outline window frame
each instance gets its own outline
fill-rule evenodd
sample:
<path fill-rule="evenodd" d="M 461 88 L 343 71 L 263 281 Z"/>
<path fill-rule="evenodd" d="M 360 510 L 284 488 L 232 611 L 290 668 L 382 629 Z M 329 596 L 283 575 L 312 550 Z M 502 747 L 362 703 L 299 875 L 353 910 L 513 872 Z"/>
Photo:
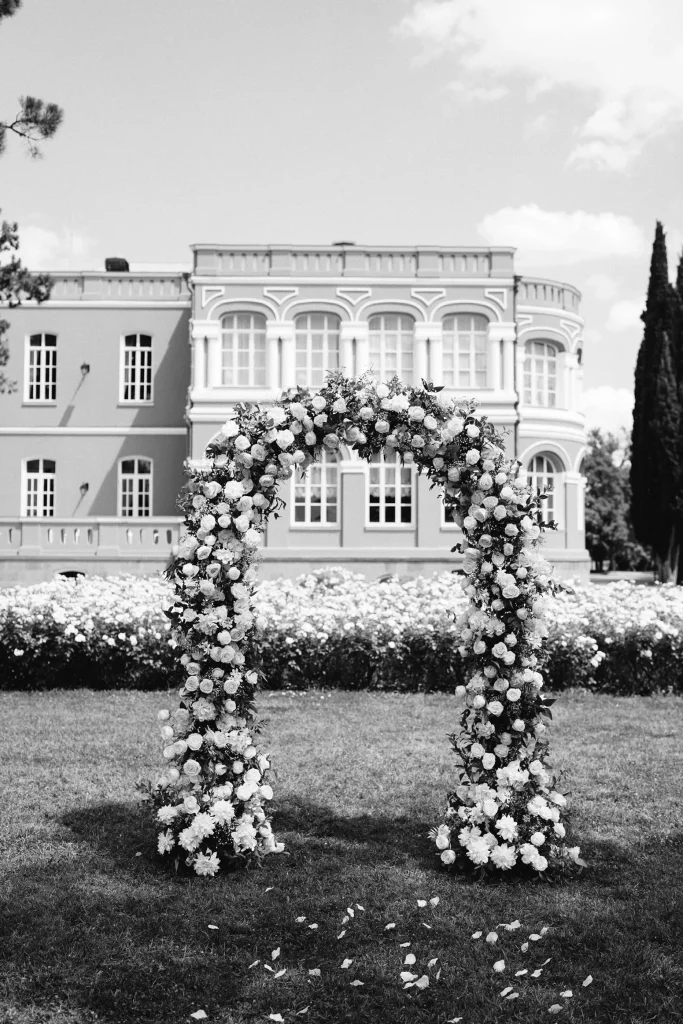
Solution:
<path fill-rule="evenodd" d="M 154 488 L 154 460 L 150 455 L 127 454 L 119 457 L 117 475 L 117 514 L 119 518 L 127 520 L 146 520 L 152 518 L 154 514 L 153 508 Z M 149 511 L 145 514 L 140 514 L 138 505 L 139 497 L 139 491 L 135 486 L 133 492 L 138 510 L 135 514 L 129 515 L 124 511 L 123 494 L 123 483 L 124 475 L 134 481 L 144 478 L 149 479 Z M 135 460 L 136 468 L 133 474 L 123 473 L 123 462 Z M 139 459 L 149 463 L 150 469 L 149 474 L 141 474 L 136 466 Z"/>
<path fill-rule="evenodd" d="M 545 338 L 533 338 L 525 340 L 522 370 L 522 385 L 521 398 L 524 405 L 539 409 L 559 409 L 559 359 L 560 349 L 556 343 Z M 534 397 L 537 388 L 534 364 L 535 355 L 529 350 L 530 346 L 543 345 L 546 350 L 544 357 L 543 388 L 545 401 L 541 403 L 535 402 Z M 550 375 L 548 371 L 549 358 L 548 351 L 552 352 L 552 359 L 554 363 L 554 378 L 553 403 L 549 402 L 548 398 L 551 393 L 549 386 Z M 529 375 L 530 379 L 529 390 L 529 397 L 527 401 L 527 361 L 530 366 Z"/>
<path fill-rule="evenodd" d="M 544 459 L 551 469 L 551 474 L 545 473 L 545 476 L 552 475 L 552 490 L 547 492 L 550 499 L 542 504 L 545 522 L 556 521 L 559 530 L 564 529 L 564 519 L 561 508 L 557 507 L 558 499 L 563 494 L 564 472 L 553 453 L 545 450 L 535 452 L 528 457 L 525 469 L 527 483 L 534 493 L 545 488 L 537 486 L 532 477 L 538 476 L 537 472 L 531 468 L 537 459 Z M 552 506 L 552 514 L 549 513 Z"/>
<path fill-rule="evenodd" d="M 446 314 L 442 320 L 442 382 L 444 387 L 454 390 L 473 390 L 480 391 L 489 387 L 489 357 L 488 328 L 491 321 L 484 314 L 464 311 Z M 470 329 L 462 332 L 462 337 L 468 336 L 468 356 L 470 361 L 469 376 L 469 383 L 465 384 L 461 383 L 459 379 L 460 369 L 459 365 L 461 352 L 461 332 L 458 326 L 458 317 L 468 317 L 470 321 Z M 452 350 L 453 362 L 453 384 L 447 384 L 443 367 L 446 352 L 447 340 L 450 336 L 454 337 Z M 477 336 L 483 334 L 483 354 L 484 358 L 483 379 L 483 384 L 476 384 L 476 361 L 477 351 L 476 346 Z M 475 319 L 480 319 L 484 324 L 483 331 L 478 331 L 472 326 Z M 453 329 L 449 330 L 446 326 L 449 320 L 453 320 Z"/>
<path fill-rule="evenodd" d="M 223 313 L 220 318 L 219 338 L 220 348 L 220 388 L 263 388 L 268 387 L 268 355 L 267 320 L 264 314 L 246 309 Z M 241 331 L 236 325 L 230 329 L 223 326 L 226 319 L 247 316 L 251 318 L 252 322 L 249 328 L 249 341 L 247 369 L 249 376 L 249 383 L 241 383 L 238 378 L 240 370 L 239 361 L 239 340 L 236 336 Z M 255 381 L 255 371 L 256 333 L 263 335 L 263 365 L 262 369 L 263 381 Z M 224 378 L 226 371 L 226 360 L 225 335 L 230 332 L 233 336 L 232 347 L 232 366 L 231 371 L 234 378 L 232 383 L 225 383 Z M 262 327 L 256 328 L 255 323 L 257 319 L 262 323 Z"/>
<path fill-rule="evenodd" d="M 396 376 L 407 386 L 413 384 L 415 373 L 415 334 L 416 320 L 410 313 L 385 311 L 380 313 L 374 313 L 368 319 L 367 348 L 367 355 L 368 373 L 379 382 L 385 382 Z M 386 371 L 386 359 L 385 336 L 387 332 L 384 322 L 386 317 L 396 317 L 398 321 L 405 320 L 410 322 L 410 367 L 408 375 L 403 366 L 403 345 L 399 343 L 396 351 L 397 357 L 397 369 L 393 371 Z M 373 345 L 372 337 L 373 333 L 381 333 L 381 339 L 379 343 L 379 354 L 380 366 L 375 373 L 371 365 Z M 371 325 L 377 320 L 382 321 L 381 332 L 377 332 Z M 400 339 L 404 333 L 399 325 L 396 332 Z"/>
<path fill-rule="evenodd" d="M 309 466 L 303 479 L 297 479 L 301 471 L 295 466 L 291 481 L 290 500 L 290 528 L 296 530 L 316 530 L 339 531 L 341 527 L 341 455 L 337 452 L 331 452 L 323 451 L 323 457 Z M 333 460 L 336 465 L 336 522 L 325 521 L 315 522 L 310 520 L 310 510 L 311 506 L 310 495 L 312 484 L 311 471 L 320 468 L 322 477 L 322 469 L 330 466 L 328 459 Z M 296 489 L 303 486 L 305 499 L 303 506 L 307 517 L 304 521 L 296 519 L 296 508 L 301 506 L 296 504 Z M 321 496 L 325 495 L 328 485 L 326 480 L 321 485 Z M 321 515 L 323 509 L 327 509 L 328 501 L 321 501 Z"/>
<path fill-rule="evenodd" d="M 24 356 L 24 376 L 23 403 L 33 406 L 55 406 L 57 402 L 57 379 L 58 357 L 58 334 L 50 331 L 43 331 L 25 335 Z M 31 371 L 31 350 L 45 353 L 47 348 L 44 340 L 49 337 L 55 340 L 54 346 L 48 346 L 54 349 L 54 378 L 53 385 L 55 398 L 30 398 L 31 383 L 30 379 Z M 32 346 L 31 342 L 34 337 L 39 337 L 43 340 L 40 346 Z M 41 365 L 41 372 L 44 373 L 45 365 L 43 355 Z M 41 383 L 40 387 L 45 389 L 45 384 Z"/>
<path fill-rule="evenodd" d="M 140 331 L 138 332 L 128 332 L 120 336 L 119 379 L 119 398 L 118 405 L 126 407 L 149 407 L 154 405 L 154 336 L 150 333 Z M 139 344 L 139 338 L 149 338 L 150 342 L 149 349 L 150 353 L 149 378 L 149 399 L 133 398 L 129 399 L 124 397 L 125 391 L 126 351 L 132 351 L 126 344 L 126 340 L 131 337 L 136 337 L 138 342 L 133 350 L 137 353 L 143 349 Z M 139 389 L 139 383 L 134 386 Z"/>
<path fill-rule="evenodd" d="M 41 457 L 35 458 L 23 458 L 21 465 L 22 469 L 21 496 L 21 518 L 32 519 L 55 519 L 56 493 L 56 460 Z M 43 484 L 40 488 L 40 495 L 44 510 L 46 493 L 45 484 L 48 479 L 52 480 L 51 501 L 51 511 L 46 515 L 44 511 L 40 514 L 33 515 L 29 513 L 28 488 L 28 483 L 30 477 L 35 477 Z M 40 468 L 37 472 L 28 470 L 28 464 L 37 460 L 40 464 Z M 55 468 L 51 471 L 45 472 L 44 462 L 52 463 Z"/>
<path fill-rule="evenodd" d="M 338 370 L 341 363 L 341 319 L 339 315 L 325 310 L 312 310 L 297 314 L 294 321 L 294 368 L 296 385 L 313 389 L 318 389 L 324 386 L 325 376 L 330 370 Z M 312 374 L 315 369 L 312 365 L 312 337 L 313 333 L 323 333 L 323 352 L 322 378 L 320 384 L 312 382 Z M 305 381 L 300 384 L 298 380 L 299 374 L 298 357 L 299 351 L 299 340 L 302 335 L 306 336 L 306 351 Z M 299 322 L 305 319 L 309 320 L 312 316 L 321 316 L 325 318 L 325 327 L 319 332 L 310 327 L 310 321 L 304 329 L 299 327 Z M 330 336 L 336 335 L 336 366 L 331 366 L 329 360 L 330 347 L 329 342 Z M 331 330 L 327 322 L 329 318 L 337 323 L 335 328 Z"/>
<path fill-rule="evenodd" d="M 370 500 L 371 475 L 372 467 L 378 465 L 378 462 L 366 461 L 365 484 L 365 528 L 371 530 L 397 530 L 407 532 L 414 532 L 417 528 L 416 505 L 417 499 L 416 474 L 414 465 L 404 465 L 397 453 L 394 453 L 396 461 L 396 473 L 407 469 L 410 473 L 411 517 L 410 522 L 387 522 L 383 520 L 376 522 L 371 521 L 370 514 L 371 505 Z M 387 467 L 385 460 L 386 448 L 378 452 L 380 469 L 380 495 L 382 496 L 386 489 L 385 475 L 384 471 Z M 386 509 L 386 502 L 380 499 L 379 508 Z M 398 483 L 399 488 L 403 487 L 403 483 Z M 399 502 L 398 509 L 404 507 Z"/>

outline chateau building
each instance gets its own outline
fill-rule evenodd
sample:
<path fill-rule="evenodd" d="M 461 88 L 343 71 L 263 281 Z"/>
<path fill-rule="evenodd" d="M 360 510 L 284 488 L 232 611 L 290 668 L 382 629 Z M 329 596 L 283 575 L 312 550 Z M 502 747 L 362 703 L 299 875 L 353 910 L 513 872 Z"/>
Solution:
<path fill-rule="evenodd" d="M 547 513 L 560 527 L 547 535 L 546 552 L 563 576 L 586 576 L 590 565 L 584 539 L 582 462 L 586 432 L 579 408 L 582 375 L 580 295 L 571 285 L 515 275 L 513 248 L 373 247 L 342 243 L 322 247 L 193 245 L 193 264 L 186 271 L 130 270 L 124 260 L 107 261 L 106 272 L 56 273 L 50 301 L 1 311 L 10 324 L 8 377 L 17 381 L 17 391 L 0 397 L 0 441 L 4 476 L 0 496 L 0 582 L 35 581 L 61 573 L 151 572 L 165 567 L 180 533 L 175 499 L 184 479 L 183 460 L 200 456 L 236 401 L 268 403 L 293 384 L 319 389 L 328 370 L 343 368 L 348 376 L 369 372 L 386 381 L 396 374 L 405 382 L 434 381 L 458 396 L 476 397 L 482 410 L 506 435 L 508 447 L 534 486 L 551 489 Z M 344 449 L 282 486 L 288 509 L 268 526 L 262 575 L 292 575 L 335 563 L 369 575 L 426 573 L 457 567 L 458 557 L 449 552 L 461 536 L 425 479 L 387 453 L 368 464 Z"/>

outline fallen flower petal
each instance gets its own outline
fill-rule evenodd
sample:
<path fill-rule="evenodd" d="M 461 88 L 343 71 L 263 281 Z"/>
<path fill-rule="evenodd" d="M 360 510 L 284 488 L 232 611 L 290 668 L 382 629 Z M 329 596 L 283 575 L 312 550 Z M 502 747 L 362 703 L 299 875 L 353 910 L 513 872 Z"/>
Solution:
<path fill-rule="evenodd" d="M 410 953 L 405 956 L 404 964 L 411 965 L 415 964 L 416 960 L 416 955 Z"/>
<path fill-rule="evenodd" d="M 482 935 L 482 931 L 476 931 L 476 932 L 472 934 L 471 938 L 477 940 L 475 939 L 479 939 Z"/>
<path fill-rule="evenodd" d="M 541 967 L 543 967 L 547 965 L 550 961 L 551 959 L 549 956 L 541 965 Z"/>
<path fill-rule="evenodd" d="M 530 975 L 532 978 L 536 978 L 540 977 L 542 973 L 542 969 L 537 969 Z"/>
<path fill-rule="evenodd" d="M 363 986 L 364 984 L 363 982 L 357 979 L 350 983 L 353 987 Z"/>
<path fill-rule="evenodd" d="M 427 905 L 427 901 L 418 899 L 417 902 L 417 906 L 420 907 L 424 907 Z"/>
<path fill-rule="evenodd" d="M 522 944 L 520 948 L 522 952 L 527 952 L 529 948 L 529 944 L 530 943 L 526 942 Z"/>
<path fill-rule="evenodd" d="M 296 918 L 296 923 L 303 923 L 306 919 L 306 917 L 304 916 L 300 916 Z"/>
<path fill-rule="evenodd" d="M 314 969 L 309 969 L 308 972 L 309 976 L 321 977 L 321 971 L 318 967 Z"/>
<path fill-rule="evenodd" d="M 280 955 L 281 949 L 280 951 L 280 947 L 275 948 L 271 953 L 271 959 L 273 960 L 277 959 Z"/>
<path fill-rule="evenodd" d="M 584 981 L 582 983 L 582 987 L 586 987 L 592 983 L 593 981 L 593 977 L 589 974 Z"/>
<path fill-rule="evenodd" d="M 435 977 L 437 981 L 439 980 L 442 972 L 442 970 L 440 967 L 436 973 Z"/>
<path fill-rule="evenodd" d="M 263 965 L 265 969 L 271 972 L 272 973 L 274 969 L 268 964 L 264 963 Z"/>
<path fill-rule="evenodd" d="M 519 997 L 519 992 L 514 992 L 510 993 L 506 998 L 507 1000 L 511 1000 L 515 999 Z"/>
<path fill-rule="evenodd" d="M 313 923 L 315 924 L 311 924 L 307 927 L 311 930 L 317 930 L 319 926 L 318 925 L 317 923 Z"/>
<path fill-rule="evenodd" d="M 459 1022 L 463 1020 L 462 1016 L 459 1017 L 450 1019 L 449 1021 L 445 1022 L 445 1024 L 459 1024 Z"/>
<path fill-rule="evenodd" d="M 414 987 L 415 983 L 414 981 L 410 981 L 405 983 L 403 987 L 405 989 L 403 990 L 408 989 L 412 987 Z"/>
<path fill-rule="evenodd" d="M 253 962 L 253 963 L 249 965 L 248 969 L 251 969 L 260 963 L 260 960 L 257 960 Z"/>
<path fill-rule="evenodd" d="M 427 966 L 430 968 L 434 967 L 435 965 L 438 961 L 438 957 L 435 957 L 429 961 Z"/>
<path fill-rule="evenodd" d="M 270 891 L 275 887 L 271 886 L 265 889 L 265 893 L 269 892 Z"/>
<path fill-rule="evenodd" d="M 353 959 L 348 959 L 348 958 L 343 961 L 341 965 L 341 969 L 346 969 L 353 963 Z"/>
<path fill-rule="evenodd" d="M 532 941 L 538 941 L 541 939 L 541 935 L 540 935 L 536 933 L 533 933 L 529 935 L 529 939 Z"/>
<path fill-rule="evenodd" d="M 528 972 L 528 970 L 526 969 L 521 969 L 515 973 L 515 977 L 525 976 Z"/>
<path fill-rule="evenodd" d="M 349 907 L 347 909 L 347 914 L 348 914 L 351 919 L 355 916 L 353 908 Z"/>
<path fill-rule="evenodd" d="M 346 933 L 346 931 L 344 928 L 337 936 L 337 938 L 338 940 L 342 938 L 343 938 Z"/>
<path fill-rule="evenodd" d="M 388 930 L 395 929 L 396 925 L 395 923 L 390 923 L 385 926 L 384 930 Z"/>
<path fill-rule="evenodd" d="M 286 973 L 286 969 L 281 969 L 281 970 L 274 974 L 274 979 L 276 979 L 282 976 Z"/>
<path fill-rule="evenodd" d="M 405 942 L 400 944 L 400 948 L 403 948 L 408 947 L 412 944 L 409 942 Z"/>
<path fill-rule="evenodd" d="M 488 933 L 485 940 L 487 943 L 494 944 L 498 941 L 498 934 L 493 931 Z"/>
<path fill-rule="evenodd" d="M 207 1013 L 202 1009 L 200 1009 L 190 1014 L 190 1017 L 197 1020 L 203 1019 L 207 1019 Z"/>
<path fill-rule="evenodd" d="M 365 910 L 364 906 L 360 905 L 361 904 L 356 904 L 356 908 L 359 910 L 364 912 Z"/>
<path fill-rule="evenodd" d="M 350 919 L 348 915 L 345 915 L 342 920 L 342 925 L 349 923 Z"/>
<path fill-rule="evenodd" d="M 505 997 L 506 996 L 511 992 L 512 992 L 513 988 L 512 986 L 508 986 L 505 988 L 499 993 L 501 997 Z"/>
<path fill-rule="evenodd" d="M 404 982 L 408 982 L 416 979 L 419 975 L 406 971 L 400 973 L 401 980 Z"/>
<path fill-rule="evenodd" d="M 502 972 L 505 968 L 505 961 L 502 959 L 493 964 L 493 970 L 497 972 Z"/>
<path fill-rule="evenodd" d="M 415 986 L 422 990 L 423 990 L 429 986 L 429 977 L 426 975 L 424 975 L 415 982 Z"/>
<path fill-rule="evenodd" d="M 539 934 L 544 935 L 548 932 L 549 928 L 548 926 L 544 926 L 541 930 Z"/>
<path fill-rule="evenodd" d="M 209 924 L 207 927 L 211 930 L 219 930 L 219 927 L 213 924 Z"/>
<path fill-rule="evenodd" d="M 267 1018 L 273 1021 L 278 1022 L 278 1024 L 284 1024 L 284 1019 L 280 1013 L 276 1013 L 274 1014 L 269 1014 Z"/>
<path fill-rule="evenodd" d="M 573 993 L 571 989 L 569 989 L 560 993 L 560 996 L 564 998 L 569 998 L 573 997 Z"/>
<path fill-rule="evenodd" d="M 302 1015 L 308 1012 L 309 1008 L 309 1006 L 307 1006 L 296 1012 L 296 1015 Z"/>
<path fill-rule="evenodd" d="M 548 1012 L 551 1013 L 555 1014 L 559 1013 L 562 1009 L 563 1008 L 561 1004 L 552 1004 L 554 1005 L 550 1006 Z"/>
<path fill-rule="evenodd" d="M 424 927 L 429 930 L 432 930 L 432 925 L 430 925 L 424 922 L 422 922 L 423 927 Z"/>
<path fill-rule="evenodd" d="M 439 903 L 440 901 L 440 897 L 436 896 L 429 900 L 429 902 L 432 907 L 436 907 Z"/>

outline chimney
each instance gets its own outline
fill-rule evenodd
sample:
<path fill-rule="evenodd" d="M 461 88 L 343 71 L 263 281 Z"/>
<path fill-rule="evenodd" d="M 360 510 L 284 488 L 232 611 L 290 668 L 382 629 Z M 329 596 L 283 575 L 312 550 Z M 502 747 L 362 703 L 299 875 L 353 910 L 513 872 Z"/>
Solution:
<path fill-rule="evenodd" d="M 105 259 L 105 271 L 110 272 L 129 273 L 129 264 L 127 260 L 123 258 L 114 257 Z"/>

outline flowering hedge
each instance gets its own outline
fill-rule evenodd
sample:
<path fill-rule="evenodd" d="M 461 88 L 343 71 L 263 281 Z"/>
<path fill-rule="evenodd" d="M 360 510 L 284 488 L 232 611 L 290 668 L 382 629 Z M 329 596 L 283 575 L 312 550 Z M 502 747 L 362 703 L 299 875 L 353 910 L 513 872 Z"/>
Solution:
<path fill-rule="evenodd" d="M 546 596 L 556 590 L 550 566 L 537 549 L 544 526 L 541 500 L 518 475 L 519 463 L 506 459 L 501 436 L 471 401 L 458 402 L 431 386 L 406 387 L 396 378 L 387 384 L 332 375 L 318 394 L 295 387 L 269 408 L 240 404 L 207 448 L 205 459 L 194 465 L 184 496 L 185 536 L 168 574 L 176 589 L 170 612 L 186 675 L 180 688 L 181 708 L 159 712 L 167 768 L 149 790 L 159 827 L 158 849 L 202 875 L 215 875 L 223 863 L 248 862 L 282 849 L 273 836 L 267 806 L 274 793 L 266 779 L 270 763 L 254 744 L 255 694 L 261 663 L 254 630 L 268 627 L 253 600 L 262 535 L 269 515 L 282 506 L 277 487 L 298 468 L 304 471 L 325 451 L 337 451 L 343 441 L 365 459 L 389 448 L 403 464 L 415 464 L 441 492 L 465 538 L 462 585 L 469 602 L 455 621 L 453 643 L 466 663 L 466 682 L 455 689 L 466 699 L 459 732 L 450 738 L 457 758 L 458 785 L 450 795 L 444 821 L 431 832 L 443 865 L 497 872 L 518 869 L 540 873 L 569 861 L 581 864 L 577 847 L 568 847 L 563 819 L 566 803 L 547 761 L 546 722 L 552 702 L 542 695 Z"/>
<path fill-rule="evenodd" d="M 313 686 L 365 689 L 453 691 L 465 678 L 463 661 L 454 643 L 454 615 L 467 607 L 458 576 L 449 573 L 403 580 L 369 581 L 342 568 L 333 567 L 298 577 L 260 582 L 255 595 L 255 610 L 268 624 L 254 634 L 254 650 L 261 652 L 263 687 L 303 689 Z M 179 687 L 183 674 L 163 608 L 172 604 L 173 586 L 158 578 L 123 576 L 105 578 L 59 579 L 29 587 L 16 587 L 0 590 L 0 689 L 33 689 L 64 687 L 161 689 Z M 544 670 L 548 688 L 554 691 L 576 686 L 618 694 L 646 694 L 658 691 L 683 692 L 683 588 L 638 586 L 626 582 L 602 585 L 575 586 L 575 593 L 559 593 L 548 610 L 548 661 Z"/>

